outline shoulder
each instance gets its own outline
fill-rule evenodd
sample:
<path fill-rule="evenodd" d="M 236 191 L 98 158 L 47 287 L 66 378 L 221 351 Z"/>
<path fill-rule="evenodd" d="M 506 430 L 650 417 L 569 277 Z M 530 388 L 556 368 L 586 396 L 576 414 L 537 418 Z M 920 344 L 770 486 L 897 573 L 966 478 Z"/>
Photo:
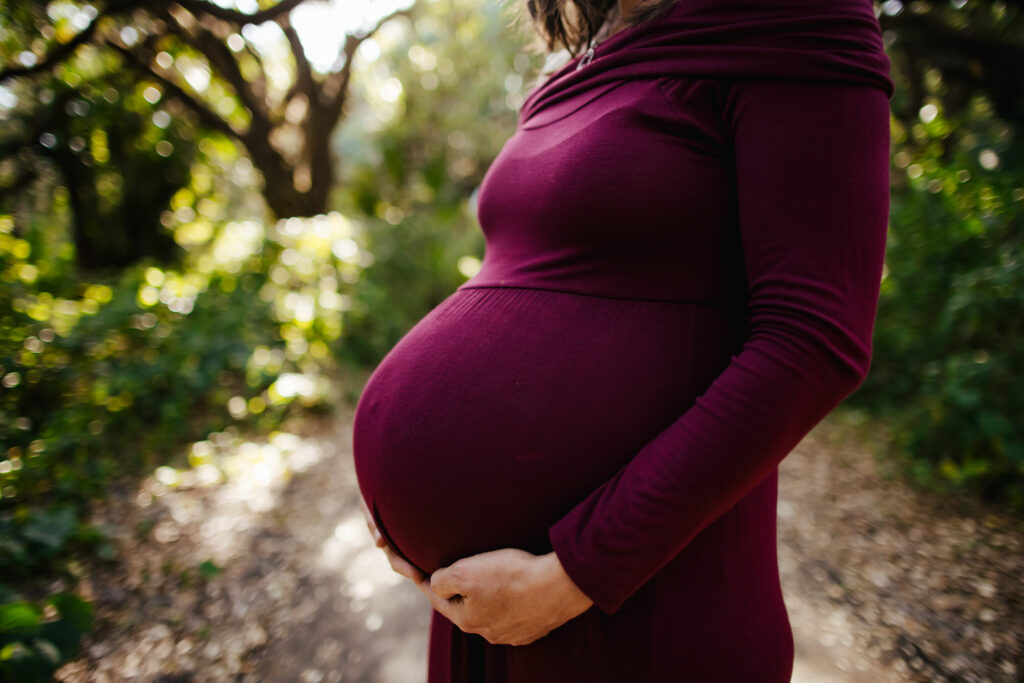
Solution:
<path fill-rule="evenodd" d="M 545 62 L 532 85 L 530 86 L 530 90 L 541 87 L 551 76 L 565 66 L 572 58 L 568 50 L 564 49 L 548 54 Z"/>
<path fill-rule="evenodd" d="M 725 79 L 699 76 L 665 76 L 657 79 L 658 86 L 672 108 L 678 112 L 699 110 L 705 112 L 709 109 L 720 112 L 728 95 L 729 87 L 728 83 Z"/>

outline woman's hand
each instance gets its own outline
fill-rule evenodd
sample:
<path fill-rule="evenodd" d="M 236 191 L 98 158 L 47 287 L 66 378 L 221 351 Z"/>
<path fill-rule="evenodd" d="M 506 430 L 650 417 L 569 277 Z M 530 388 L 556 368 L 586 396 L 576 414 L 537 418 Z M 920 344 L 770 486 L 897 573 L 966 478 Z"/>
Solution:
<path fill-rule="evenodd" d="M 399 574 L 410 579 L 419 584 L 428 578 L 415 567 L 394 552 L 383 538 L 368 507 L 362 497 L 360 497 L 360 506 L 365 518 L 368 529 L 375 542 L 375 545 L 384 551 L 392 569 Z"/>
<path fill-rule="evenodd" d="M 429 580 L 416 581 L 418 586 L 430 600 L 434 608 L 465 632 L 480 634 L 491 644 L 525 645 L 541 638 L 554 629 L 587 610 L 593 603 L 568 577 L 554 552 L 539 556 L 517 549 L 508 548 L 466 557 L 433 573 Z"/>
<path fill-rule="evenodd" d="M 369 531 L 377 546 L 384 551 L 393 570 L 412 580 L 429 599 L 434 608 L 465 632 L 480 634 L 492 644 L 526 645 L 538 639 L 587 610 L 593 603 L 568 577 L 553 551 L 540 557 L 518 549 L 501 549 L 464 558 L 428 577 L 395 553 L 383 538 L 364 500 L 360 497 L 360 504 Z"/>

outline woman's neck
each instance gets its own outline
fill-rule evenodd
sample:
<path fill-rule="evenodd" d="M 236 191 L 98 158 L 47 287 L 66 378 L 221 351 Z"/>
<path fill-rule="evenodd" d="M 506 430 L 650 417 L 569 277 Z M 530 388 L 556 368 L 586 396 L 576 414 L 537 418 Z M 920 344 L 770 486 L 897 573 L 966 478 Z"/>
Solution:
<path fill-rule="evenodd" d="M 599 31 L 595 37 L 599 43 L 614 35 L 627 26 L 621 17 L 639 2 L 639 0 L 618 0 L 618 1 L 610 16 L 608 21 Z"/>

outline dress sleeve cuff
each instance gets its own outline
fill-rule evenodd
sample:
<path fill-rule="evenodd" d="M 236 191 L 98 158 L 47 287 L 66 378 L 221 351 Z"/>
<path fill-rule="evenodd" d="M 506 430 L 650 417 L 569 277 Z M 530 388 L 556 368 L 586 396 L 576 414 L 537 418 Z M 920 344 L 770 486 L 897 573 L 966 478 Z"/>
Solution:
<path fill-rule="evenodd" d="M 610 592 L 608 579 L 593 571 L 593 566 L 581 561 L 575 544 L 571 537 L 572 529 L 581 527 L 574 518 L 575 510 L 550 528 L 548 534 L 553 549 L 565 572 L 577 587 L 592 600 L 597 608 L 609 615 L 613 614 L 621 607 L 627 596 L 619 596 Z"/>

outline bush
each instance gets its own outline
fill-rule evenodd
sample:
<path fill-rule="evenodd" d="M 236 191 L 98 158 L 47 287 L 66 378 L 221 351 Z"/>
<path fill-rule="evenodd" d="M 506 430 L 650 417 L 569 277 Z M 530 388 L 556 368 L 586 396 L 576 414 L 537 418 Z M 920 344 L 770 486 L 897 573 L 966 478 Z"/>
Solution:
<path fill-rule="evenodd" d="M 13 681 L 37 681 L 49 680 L 55 670 L 63 663 L 71 660 L 78 653 L 80 638 L 92 628 L 93 614 L 91 606 L 79 597 L 61 593 L 52 596 L 41 604 L 26 602 L 0 602 L 0 680 Z"/>
<path fill-rule="evenodd" d="M 0 216 L 0 410 L 0 635 L 4 641 L 0 664 L 27 673 L 60 661 L 71 649 L 54 640 L 52 619 L 29 627 L 32 604 L 23 593 L 45 596 L 54 584 L 39 585 L 36 577 L 72 579 L 64 563 L 73 551 L 88 548 L 103 555 L 112 553 L 101 532 L 84 522 L 88 504 L 145 469 L 183 457 L 182 445 L 236 423 L 269 430 L 294 406 L 318 406 L 330 390 L 325 375 L 336 366 L 329 347 L 340 338 L 353 287 L 372 259 L 362 246 L 362 225 L 334 213 L 307 219 L 290 219 L 266 226 L 255 220 L 228 223 L 207 246 L 192 253 L 179 271 L 144 264 L 124 271 L 114 280 L 79 283 L 69 292 L 52 292 L 37 274 L 47 266 L 34 257 L 29 243 L 13 234 L 11 218 Z M 69 611 L 76 603 L 53 595 L 48 610 Z M 79 609 L 60 632 L 85 624 Z"/>
<path fill-rule="evenodd" d="M 957 120 L 945 120 L 941 114 L 908 130 L 897 127 L 893 139 L 901 149 L 895 155 L 890 236 L 876 328 L 873 369 L 853 401 L 886 416 L 895 428 L 894 455 L 907 462 L 910 473 L 919 481 L 941 488 L 960 488 L 1024 509 L 1024 434 L 1019 416 L 1024 415 L 1024 228 L 1024 169 L 1013 165 L 1015 149 L 1005 126 L 993 120 L 984 101 L 978 100 Z"/>

